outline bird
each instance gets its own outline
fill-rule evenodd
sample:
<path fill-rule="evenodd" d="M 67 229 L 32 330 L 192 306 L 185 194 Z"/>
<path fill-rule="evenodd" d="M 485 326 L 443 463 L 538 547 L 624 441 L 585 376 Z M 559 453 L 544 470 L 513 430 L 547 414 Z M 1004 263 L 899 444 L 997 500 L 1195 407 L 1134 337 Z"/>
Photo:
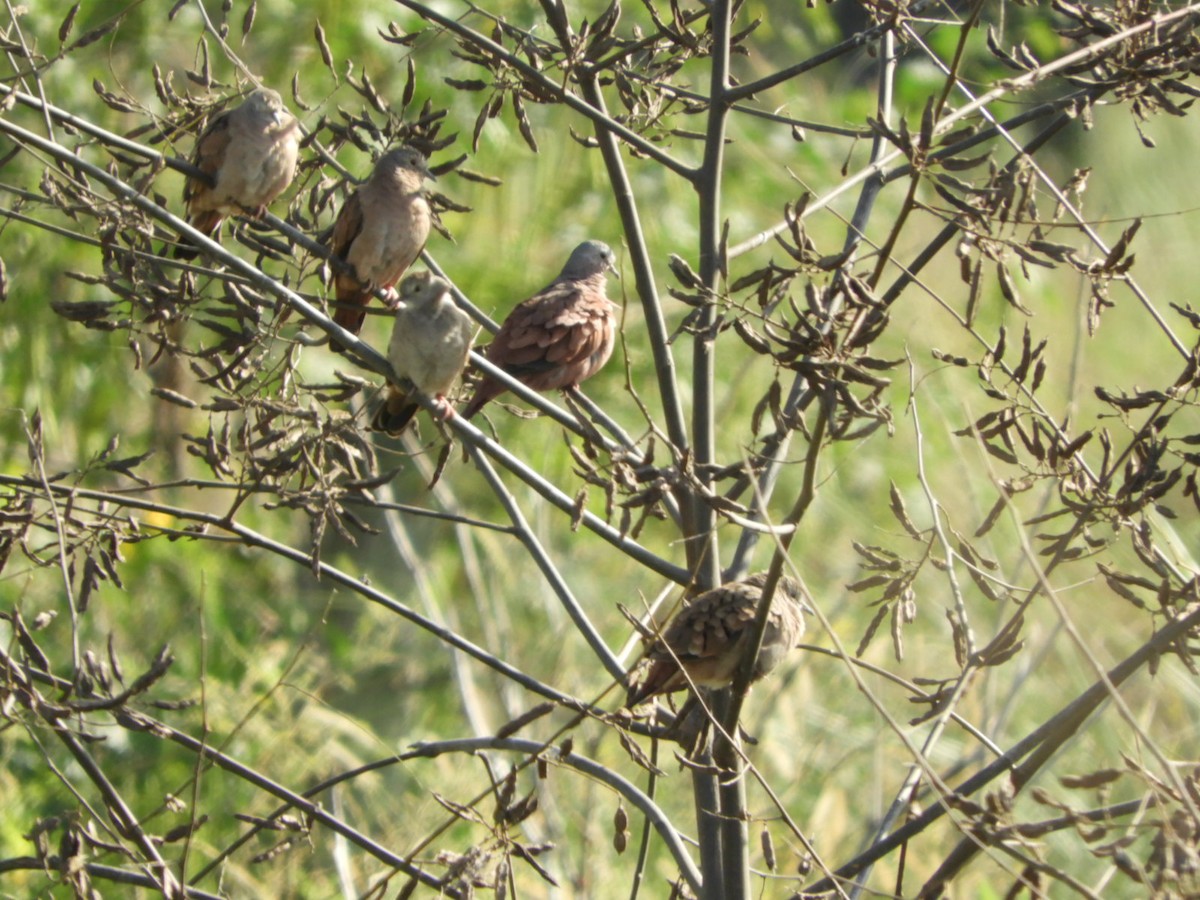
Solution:
<path fill-rule="evenodd" d="M 388 348 L 388 359 L 397 375 L 411 383 L 411 387 L 389 383 L 385 400 L 376 413 L 372 423 L 373 429 L 395 435 L 400 434 L 420 407 L 412 393 L 413 388 L 437 399 L 444 418 L 453 415 L 453 409 L 445 400 L 445 394 L 465 367 L 472 344 L 475 326 L 470 317 L 454 303 L 448 282 L 428 271 L 407 275 L 400 284 L 398 307 Z"/>
<path fill-rule="evenodd" d="M 603 242 L 589 239 L 576 247 L 558 277 L 548 285 L 512 310 L 485 351 L 487 360 L 534 390 L 572 389 L 598 371 L 610 357 L 615 343 L 616 307 L 606 296 L 605 284 L 607 272 L 616 273 L 613 251 Z M 469 420 L 487 403 L 508 389 L 490 376 L 484 375 L 462 413 Z"/>
<path fill-rule="evenodd" d="M 353 193 L 340 210 L 334 223 L 330 246 L 331 251 L 349 266 L 349 270 L 337 272 L 333 278 L 338 307 L 333 316 L 334 322 L 356 335 L 361 331 L 367 306 L 375 290 L 383 290 L 392 301 L 396 295 L 393 287 L 422 252 L 431 230 L 432 212 L 424 193 L 424 180 L 433 177 L 422 154 L 409 146 L 400 146 L 383 155 L 375 165 L 371 177 Z M 343 348 L 335 341 L 331 341 L 331 349 L 340 352 Z"/>
<path fill-rule="evenodd" d="M 730 685 L 751 634 L 767 573 L 761 572 L 740 581 L 726 583 L 697 596 L 676 614 L 646 650 L 643 659 L 648 665 L 642 680 L 629 688 L 625 705 L 628 710 L 660 694 L 670 693 L 690 686 L 720 688 Z M 779 579 L 752 679 L 758 680 L 778 665 L 788 651 L 797 645 L 805 630 L 803 614 L 810 611 L 795 580 L 785 576 Z"/>
<path fill-rule="evenodd" d="M 288 186 L 294 177 L 298 156 L 300 133 L 299 124 L 276 91 L 261 87 L 252 92 L 241 105 L 214 118 L 196 141 L 192 161 L 194 166 L 210 178 L 211 184 L 192 176 L 185 181 L 184 194 L 188 223 L 207 236 L 213 237 L 225 216 L 243 211 L 260 218 L 269 206 Z M 175 250 L 176 258 L 187 259 L 197 256 L 198 248 L 181 243 Z"/>

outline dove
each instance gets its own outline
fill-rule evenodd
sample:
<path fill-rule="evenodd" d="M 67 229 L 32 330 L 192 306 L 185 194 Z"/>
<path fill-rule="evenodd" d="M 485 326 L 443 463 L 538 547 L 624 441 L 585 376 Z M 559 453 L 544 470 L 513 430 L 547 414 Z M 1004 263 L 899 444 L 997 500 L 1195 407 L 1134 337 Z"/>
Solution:
<path fill-rule="evenodd" d="M 446 403 L 444 396 L 464 369 L 471 348 L 475 327 L 470 317 L 453 302 L 448 281 L 428 272 L 420 272 L 408 276 L 400 283 L 398 308 L 388 349 L 388 359 L 397 375 L 410 382 L 416 390 L 436 398 L 445 418 L 453 414 L 453 408 Z M 402 432 L 419 407 L 410 387 L 389 383 L 385 400 L 375 415 L 372 428 L 395 435 Z"/>
<path fill-rule="evenodd" d="M 297 162 L 300 136 L 299 123 L 286 107 L 278 92 L 261 88 L 251 93 L 242 104 L 214 119 L 196 141 L 192 164 L 211 178 L 211 185 L 193 177 L 185 181 L 184 196 L 189 224 L 207 236 L 214 236 L 225 216 L 242 212 L 258 217 L 264 214 L 268 205 L 286 189 L 293 179 Z M 187 259 L 197 255 L 198 249 L 183 243 L 175 249 L 175 257 Z"/>
<path fill-rule="evenodd" d="M 613 251 L 603 242 L 589 240 L 575 248 L 559 276 L 542 290 L 517 305 L 510 313 L 486 350 L 486 359 L 535 391 L 571 389 L 597 372 L 608 360 L 614 347 L 616 326 L 615 306 L 607 297 L 605 291 L 606 273 L 615 271 Z M 469 420 L 487 403 L 504 392 L 507 388 L 485 374 L 462 413 Z"/>
<path fill-rule="evenodd" d="M 646 651 L 644 658 L 648 665 L 644 678 L 629 689 L 625 706 L 630 709 L 659 694 L 674 692 L 692 684 L 699 687 L 720 688 L 730 685 L 752 630 L 766 577 L 765 571 L 741 581 L 727 583 L 697 596 L 675 615 Z M 756 681 L 776 667 L 788 651 L 797 645 L 806 630 L 802 615 L 810 610 L 802 599 L 799 584 L 791 578 L 781 577 L 777 586 L 753 676 Z"/>
<path fill-rule="evenodd" d="M 400 146 L 378 159 L 370 178 L 354 192 L 340 210 L 334 224 L 330 250 L 350 266 L 350 271 L 339 271 L 334 278 L 336 299 L 339 305 L 333 317 L 337 324 L 357 335 L 361 330 L 367 306 L 375 289 L 383 290 L 390 299 L 395 297 L 394 285 L 422 252 L 430 232 L 433 215 L 423 190 L 424 179 L 432 177 L 424 156 L 410 147 Z M 331 340 L 331 349 L 341 352 L 341 345 Z"/>

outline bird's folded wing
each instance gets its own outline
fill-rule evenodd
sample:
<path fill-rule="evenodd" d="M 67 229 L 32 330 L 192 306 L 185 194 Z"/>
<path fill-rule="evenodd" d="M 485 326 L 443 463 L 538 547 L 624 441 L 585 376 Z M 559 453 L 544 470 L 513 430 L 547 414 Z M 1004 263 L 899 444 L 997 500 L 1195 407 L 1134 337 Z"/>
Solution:
<path fill-rule="evenodd" d="M 231 113 L 226 112 L 213 121 L 197 140 L 193 157 L 193 165 L 215 181 L 224 162 L 231 135 L 230 122 Z M 212 190 L 212 186 L 194 178 L 190 178 L 185 182 L 184 195 L 185 202 L 190 203 Z"/>
<path fill-rule="evenodd" d="M 609 301 L 601 295 L 594 297 L 575 284 L 552 286 L 514 308 L 496 337 L 489 352 L 489 360 L 504 368 L 524 366 L 535 363 L 545 363 L 551 366 L 566 366 L 585 361 L 605 346 L 611 326 Z"/>

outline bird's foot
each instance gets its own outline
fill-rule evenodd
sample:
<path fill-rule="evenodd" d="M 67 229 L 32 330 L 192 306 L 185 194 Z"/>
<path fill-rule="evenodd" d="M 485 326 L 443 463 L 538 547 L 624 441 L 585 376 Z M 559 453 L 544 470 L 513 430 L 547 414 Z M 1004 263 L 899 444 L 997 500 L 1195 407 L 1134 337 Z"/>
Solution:
<path fill-rule="evenodd" d="M 381 290 L 386 308 L 393 310 L 399 309 L 400 304 L 398 291 L 393 287 L 384 287 Z"/>
<path fill-rule="evenodd" d="M 437 418 L 443 422 L 448 421 L 456 415 L 453 405 L 441 394 L 437 394 L 433 401 L 436 411 Z"/>

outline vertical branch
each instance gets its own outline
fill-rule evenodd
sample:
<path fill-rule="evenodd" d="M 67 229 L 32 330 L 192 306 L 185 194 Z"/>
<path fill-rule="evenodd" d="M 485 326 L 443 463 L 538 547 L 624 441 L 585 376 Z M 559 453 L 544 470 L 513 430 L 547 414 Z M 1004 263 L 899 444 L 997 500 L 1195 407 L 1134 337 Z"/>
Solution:
<path fill-rule="evenodd" d="M 710 8 L 710 26 L 713 34 L 711 57 L 710 97 L 704 156 L 695 184 L 699 197 L 699 275 L 704 286 L 716 297 L 719 278 L 726 264 L 722 258 L 721 217 L 721 188 L 728 103 L 731 13 L 729 0 L 714 0 Z M 702 309 L 693 346 L 693 460 L 698 480 L 706 487 L 710 479 L 707 469 L 715 462 L 714 384 L 716 307 L 711 305 Z M 715 529 L 715 512 L 697 496 L 693 501 L 696 531 L 689 536 L 689 564 L 695 559 L 698 565 L 690 565 L 698 588 L 709 589 L 718 584 L 720 564 Z"/>
<path fill-rule="evenodd" d="M 722 851 L 722 830 L 720 821 L 718 784 L 717 777 L 713 770 L 713 757 L 709 739 L 695 756 L 696 767 L 692 772 L 692 785 L 703 887 L 701 900 L 723 900 L 724 866 Z"/>
<path fill-rule="evenodd" d="M 703 160 L 695 182 L 699 200 L 699 277 L 711 296 L 716 297 L 725 265 L 721 224 L 721 192 L 728 110 L 731 10 L 729 0 L 714 0 L 709 9 L 712 39 L 709 106 Z M 749 895 L 749 853 L 744 780 L 739 775 L 726 779 L 713 797 L 713 779 L 698 774 L 693 782 L 697 811 L 697 826 L 703 850 L 711 851 L 719 844 L 719 877 L 709 859 L 704 859 L 704 898 L 742 900 Z M 710 470 L 716 459 L 714 395 L 717 307 L 713 303 L 702 309 L 693 344 L 693 463 L 696 478 L 705 489 L 711 481 Z M 715 527 L 715 510 L 696 493 L 692 503 L 695 530 L 688 535 L 689 566 L 698 589 L 710 589 L 720 582 L 720 560 Z M 713 759 L 729 758 L 737 768 L 736 732 L 713 736 Z M 714 697 L 719 710 L 728 703 L 727 696 Z"/>
<path fill-rule="evenodd" d="M 641 302 L 669 439 L 681 455 L 687 451 L 689 443 L 678 387 L 674 360 L 670 348 L 669 334 L 662 311 L 636 200 L 620 150 L 617 134 L 607 124 L 612 122 L 593 64 L 588 63 L 578 67 L 575 72 L 583 98 L 599 114 L 593 121 L 595 137 L 599 146 L 620 218 L 634 276 L 637 294 Z M 571 53 L 573 42 L 569 19 L 562 0 L 541 0 L 542 9 L 565 55 Z M 684 484 L 675 488 L 683 532 L 688 539 L 701 532 L 699 523 L 695 519 L 694 502 Z M 690 571 L 696 571 L 700 550 L 690 539 L 685 545 Z"/>

